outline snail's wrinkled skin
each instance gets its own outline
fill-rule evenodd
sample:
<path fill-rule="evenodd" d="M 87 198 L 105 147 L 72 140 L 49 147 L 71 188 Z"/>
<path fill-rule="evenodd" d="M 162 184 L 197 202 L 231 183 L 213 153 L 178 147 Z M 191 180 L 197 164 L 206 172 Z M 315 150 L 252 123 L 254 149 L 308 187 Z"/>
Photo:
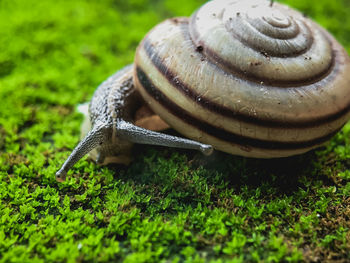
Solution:
<path fill-rule="evenodd" d="M 141 102 L 140 97 L 133 84 L 132 77 L 134 66 L 130 65 L 119 71 L 100 85 L 95 92 L 89 106 L 90 120 L 92 128 L 77 146 L 56 174 L 56 178 L 59 182 L 65 180 L 66 174 L 71 167 L 86 154 L 95 149 L 98 153 L 96 162 L 101 163 L 120 163 L 127 164 L 131 161 L 130 157 L 130 153 L 133 143 L 148 144 L 190 149 L 198 150 L 207 155 L 211 154 L 213 150 L 211 146 L 187 139 L 156 132 L 139 127 L 133 124 L 133 117 Z"/>
<path fill-rule="evenodd" d="M 97 149 L 99 162 L 130 162 L 129 153 L 133 143 L 141 143 L 195 149 L 210 155 L 212 147 L 227 153 L 249 157 L 268 158 L 284 157 L 303 153 L 321 145 L 332 137 L 350 119 L 350 59 L 345 50 L 328 32 L 299 12 L 284 5 L 265 0 L 212 0 L 201 7 L 189 18 L 175 18 L 166 20 L 153 28 L 142 41 L 137 49 L 133 66 L 129 66 L 114 75 L 100 86 L 95 93 L 90 104 L 90 114 L 92 129 L 73 151 L 56 175 L 60 181 L 76 161 L 93 149 Z M 133 118 L 138 101 L 143 101 L 171 127 L 192 140 L 175 137 L 152 131 L 136 126 Z"/>

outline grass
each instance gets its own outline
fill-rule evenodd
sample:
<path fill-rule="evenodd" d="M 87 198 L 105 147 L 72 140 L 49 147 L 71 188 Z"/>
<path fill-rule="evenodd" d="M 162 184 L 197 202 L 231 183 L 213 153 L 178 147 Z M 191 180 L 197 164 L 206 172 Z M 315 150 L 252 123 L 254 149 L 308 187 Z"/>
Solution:
<path fill-rule="evenodd" d="M 218 152 L 206 159 L 197 153 L 189 151 L 137 146 L 134 152 L 135 160 L 130 167 L 101 167 L 83 158 L 70 172 L 65 183 L 57 183 L 53 175 L 79 140 L 79 129 L 82 118 L 75 110 L 76 104 L 88 101 L 97 85 L 122 66 L 132 62 L 136 45 L 151 27 L 165 18 L 177 15 L 188 15 L 205 1 L 197 0 L 141 0 L 67 1 L 1 0 L 0 6 L 0 179 L 0 262 L 96 262 L 122 261 L 129 262 L 246 262 L 350 261 L 350 128 L 349 124 L 322 148 L 300 156 L 278 160 L 257 160 L 231 156 Z M 346 0 L 329 1 L 325 0 L 309 1 L 285 1 L 312 17 L 332 32 L 339 41 L 350 51 L 350 8 Z"/>

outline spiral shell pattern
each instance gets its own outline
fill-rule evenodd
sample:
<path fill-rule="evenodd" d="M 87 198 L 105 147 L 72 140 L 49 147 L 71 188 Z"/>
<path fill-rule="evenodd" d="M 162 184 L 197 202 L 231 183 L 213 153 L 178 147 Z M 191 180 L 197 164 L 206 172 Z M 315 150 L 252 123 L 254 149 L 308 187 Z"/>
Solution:
<path fill-rule="evenodd" d="M 262 0 L 214 0 L 204 5 L 189 18 L 176 18 L 167 20 L 155 27 L 144 39 L 138 47 L 135 60 L 134 81 L 144 99 L 156 113 L 176 130 L 188 137 L 212 145 L 219 150 L 233 154 L 252 157 L 266 158 L 283 157 L 302 153 L 322 144 L 333 136 L 346 122 L 350 116 L 350 60 L 346 52 L 329 33 L 315 23 L 298 12 L 286 6 L 276 3 L 271 6 L 270 1 Z"/>

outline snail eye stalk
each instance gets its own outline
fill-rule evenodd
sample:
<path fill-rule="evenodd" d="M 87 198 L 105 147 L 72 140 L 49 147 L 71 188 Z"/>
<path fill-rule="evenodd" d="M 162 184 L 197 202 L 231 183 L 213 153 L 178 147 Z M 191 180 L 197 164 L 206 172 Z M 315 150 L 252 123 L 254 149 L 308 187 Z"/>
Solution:
<path fill-rule="evenodd" d="M 141 128 L 130 123 L 124 121 L 120 121 L 117 126 L 117 132 L 120 138 L 127 140 L 134 143 L 164 146 L 178 148 L 198 150 L 202 152 L 202 153 L 206 155 L 210 155 L 213 151 L 212 146 L 195 141 L 179 137 L 153 131 Z"/>

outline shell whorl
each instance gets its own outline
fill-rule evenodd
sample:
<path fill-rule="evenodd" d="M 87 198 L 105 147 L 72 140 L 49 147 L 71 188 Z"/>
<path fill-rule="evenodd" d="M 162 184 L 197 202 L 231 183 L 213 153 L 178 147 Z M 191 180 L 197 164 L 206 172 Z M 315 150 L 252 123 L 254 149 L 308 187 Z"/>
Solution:
<path fill-rule="evenodd" d="M 142 96 L 154 111 L 179 132 L 193 139 L 214 145 L 217 149 L 234 154 L 246 156 L 267 158 L 287 156 L 301 153 L 320 145 L 331 137 L 342 127 L 349 117 L 350 104 L 349 79 L 350 61 L 346 52 L 329 33 L 297 11 L 276 3 L 271 8 L 270 1 L 260 0 L 233 1 L 221 0 L 213 0 L 202 7 L 189 18 L 177 18 L 168 20 L 158 25 L 149 33 L 138 47 L 135 60 L 134 81 Z"/>
<path fill-rule="evenodd" d="M 250 80 L 277 85 L 302 85 L 326 74 L 332 65 L 332 52 L 331 45 L 320 29 L 309 20 L 304 18 L 301 14 L 285 6 L 276 3 L 271 7 L 269 1 L 259 0 L 248 0 L 246 1 L 232 1 L 228 3 L 223 1 L 213 1 L 202 7 L 191 17 L 189 29 L 191 37 L 195 45 L 203 47 L 203 51 L 207 58 L 215 62 L 225 70 L 235 74 L 239 73 Z"/>

